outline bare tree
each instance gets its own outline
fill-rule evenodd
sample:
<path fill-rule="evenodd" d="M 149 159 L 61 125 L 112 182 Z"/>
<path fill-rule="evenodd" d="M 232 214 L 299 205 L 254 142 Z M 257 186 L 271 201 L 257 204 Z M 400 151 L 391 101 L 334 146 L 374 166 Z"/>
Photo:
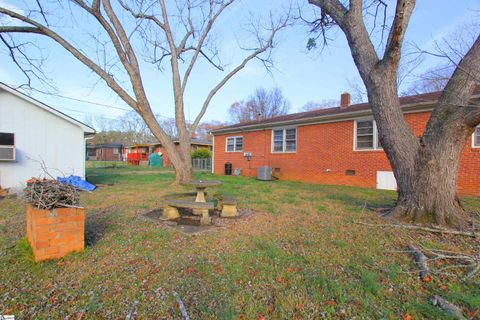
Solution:
<path fill-rule="evenodd" d="M 305 112 L 307 111 L 311 111 L 321 109 L 331 108 L 338 107 L 341 103 L 337 100 L 332 99 L 328 100 L 322 100 L 321 102 L 311 101 L 307 102 L 300 110 Z"/>
<path fill-rule="evenodd" d="M 159 117 L 157 114 L 157 120 L 168 136 L 174 138 L 178 137 L 178 132 L 176 126 L 176 122 L 174 118 L 169 118 Z"/>
<path fill-rule="evenodd" d="M 123 135 L 122 143 L 132 145 L 133 144 L 154 142 L 155 140 L 150 130 L 144 121 L 138 113 L 132 110 L 132 111 L 127 112 L 116 120 L 112 121 L 115 123 L 114 128 L 117 132 L 121 132 Z"/>
<path fill-rule="evenodd" d="M 346 80 L 348 88 L 348 92 L 352 95 L 351 96 L 352 103 L 361 103 L 365 102 L 367 94 L 365 87 L 361 79 L 357 76 L 355 77 L 351 77 Z"/>
<path fill-rule="evenodd" d="M 290 104 L 283 94 L 280 88 L 276 87 L 268 91 L 264 88 L 257 88 L 253 94 L 245 101 L 236 102 L 231 105 L 229 111 L 232 121 L 238 123 L 255 120 L 271 118 L 280 115 L 287 114 L 290 108 Z"/>
<path fill-rule="evenodd" d="M 404 91 L 402 93 L 403 96 L 408 95 L 413 95 L 430 92 L 440 91 L 444 89 L 449 80 L 452 75 L 455 68 L 453 65 L 439 65 L 424 72 L 417 76 L 415 81 Z"/>
<path fill-rule="evenodd" d="M 180 0 L 172 1 L 167 5 L 164 0 L 153 1 L 143 0 L 130 1 L 120 0 L 112 5 L 111 0 L 71 0 L 66 4 L 59 2 L 54 12 L 49 12 L 44 6 L 52 5 L 52 2 L 37 0 L 32 7 L 17 11 L 0 4 L 0 17 L 9 17 L 9 19 L 0 19 L 0 39 L 7 48 L 11 57 L 23 71 L 28 81 L 35 75 L 31 70 L 40 70 L 39 62 L 28 59 L 28 37 L 22 44 L 17 40 L 20 34 L 26 36 L 34 34 L 48 37 L 59 45 L 92 71 L 129 106 L 141 116 L 155 137 L 165 146 L 176 172 L 176 183 L 192 179 L 192 169 L 190 157 L 190 145 L 191 137 L 206 111 L 211 101 L 222 87 L 252 60 L 260 60 L 266 68 L 272 67 L 271 52 L 275 45 L 278 32 L 290 24 L 289 14 L 275 19 L 272 13 L 268 22 L 249 23 L 254 42 L 243 43 L 239 50 L 246 51 L 245 57 L 238 64 L 226 70 L 219 57 L 220 53 L 215 43 L 214 27 L 221 16 L 238 0 Z M 141 58 L 158 67 L 160 71 L 167 67 L 171 74 L 175 113 L 175 121 L 180 147 L 177 151 L 172 139 L 155 118 L 144 84 L 147 80 L 142 68 Z M 224 74 L 222 79 L 208 92 L 199 112 L 191 124 L 187 124 L 184 109 L 184 98 L 191 74 L 200 59 Z M 83 37 L 90 37 L 90 41 L 72 41 L 73 33 L 68 34 L 58 21 L 50 21 L 55 13 L 64 19 L 70 16 L 73 22 L 77 18 L 88 21 L 90 25 Z M 18 56 L 28 60 L 19 61 Z"/>
<path fill-rule="evenodd" d="M 219 121 L 205 121 L 201 123 L 200 123 L 198 127 L 197 126 L 196 137 L 199 139 L 206 141 L 210 141 L 212 140 L 212 136 L 210 133 L 211 131 L 222 127 L 228 125 L 225 123 L 223 123 Z"/>
<path fill-rule="evenodd" d="M 466 216 L 456 193 L 457 174 L 462 150 L 474 129 L 480 122 L 480 108 L 477 102 L 471 100 L 475 87 L 479 83 L 480 67 L 480 36 L 476 35 L 474 43 L 459 61 L 442 94 L 435 105 L 423 135 L 419 139 L 413 134 L 403 116 L 397 92 L 398 70 L 405 33 L 415 6 L 415 0 L 397 0 L 393 20 L 387 30 L 387 22 L 383 19 L 382 28 L 388 35 L 385 41 L 376 47 L 364 20 L 373 15 L 375 24 L 378 12 L 387 4 L 383 1 L 349 0 L 347 6 L 339 0 L 309 0 L 308 2 L 321 10 L 319 18 L 314 22 L 316 29 L 325 31 L 337 25 L 346 36 L 354 61 L 367 90 L 367 94 L 378 129 L 381 144 L 392 166 L 398 185 L 398 200 L 392 215 L 416 221 L 433 221 L 439 224 L 447 224 L 459 227 L 466 227 Z"/>
<path fill-rule="evenodd" d="M 434 41 L 435 52 L 429 52 L 415 46 L 417 52 L 422 56 L 428 56 L 436 58 L 440 58 L 441 62 L 435 66 L 430 68 L 419 74 L 414 74 L 411 72 L 410 76 L 413 80 L 409 86 L 402 93 L 402 95 L 412 95 L 443 90 L 447 84 L 459 62 L 468 51 L 480 32 L 480 22 L 473 21 L 464 23 L 453 32 L 449 34 L 443 39 L 439 41 Z"/>

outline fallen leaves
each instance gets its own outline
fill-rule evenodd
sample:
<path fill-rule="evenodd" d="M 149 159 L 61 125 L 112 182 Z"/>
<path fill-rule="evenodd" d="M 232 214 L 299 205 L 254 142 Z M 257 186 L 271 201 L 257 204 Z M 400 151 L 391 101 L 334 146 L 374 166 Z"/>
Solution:
<path fill-rule="evenodd" d="M 334 300 L 328 300 L 324 303 L 329 306 L 333 306 L 337 305 L 337 302 Z"/>
<path fill-rule="evenodd" d="M 369 319 L 383 318 L 377 305 L 398 311 L 397 318 L 408 320 L 426 318 L 421 309 L 432 290 L 447 292 L 456 285 L 465 296 L 475 291 L 461 283 L 453 283 L 450 277 L 437 274 L 426 283 L 416 280 L 411 271 L 411 260 L 402 254 L 384 257 L 385 248 L 396 250 L 410 235 L 406 232 L 397 229 L 394 234 L 374 233 L 370 230 L 349 225 L 352 217 L 374 219 L 371 213 L 352 209 L 352 202 L 371 200 L 377 202 L 393 201 L 392 195 L 370 190 L 287 183 L 283 181 L 270 184 L 259 184 L 255 181 L 237 177 L 229 184 L 245 183 L 237 197 L 242 205 L 265 211 L 275 201 L 275 214 L 256 214 L 236 224 L 192 237 L 143 220 L 132 213 L 139 212 L 139 205 L 149 205 L 149 211 L 162 193 L 173 191 L 162 177 L 143 184 L 139 193 L 137 181 L 133 179 L 85 196 L 88 201 L 88 216 L 110 207 L 108 224 L 101 237 L 84 255 L 67 258 L 56 263 L 47 263 L 40 266 L 37 274 L 25 261 L 19 260 L 16 250 L 6 251 L 0 282 L 0 305 L 25 318 L 58 318 L 67 313 L 72 318 L 121 318 L 128 304 L 136 298 L 140 300 L 137 319 L 149 318 L 152 314 L 172 318 L 179 317 L 178 308 L 170 294 L 172 289 L 181 291 L 186 305 L 193 319 L 221 318 L 225 313 L 236 319 L 318 319 L 322 317 L 348 319 L 355 317 Z M 3 199 L 13 205 L 0 207 L 0 229 L 11 233 L 13 229 L 6 222 L 14 211 L 15 226 L 23 226 L 24 210 L 17 210 L 15 200 Z M 367 295 L 359 284 L 359 269 L 367 269 L 379 274 L 379 296 Z M 445 243 L 448 240 L 422 235 L 419 241 L 426 240 L 433 246 L 459 250 L 469 246 L 460 240 L 455 243 Z M 283 203 L 275 196 L 280 189 L 296 198 L 308 196 L 309 201 L 293 206 Z M 312 206 L 327 202 L 332 212 L 323 215 L 311 214 Z M 408 314 L 401 315 L 404 304 L 421 306 L 417 309 L 412 308 Z M 394 275 L 390 275 L 390 266 L 399 266 Z M 438 267 L 449 265 L 444 260 L 438 260 Z M 469 313 L 472 318 L 478 317 L 478 309 Z M 89 301 L 91 291 L 97 298 Z M 331 200 L 340 195 L 343 200 Z M 259 247 L 254 240 L 265 245 Z M 48 294 L 55 288 L 55 295 Z M 62 300 L 66 295 L 73 298 Z M 16 239 L 24 235 L 19 232 Z"/>
<path fill-rule="evenodd" d="M 277 283 L 285 283 L 285 278 L 281 277 L 278 277 L 276 280 Z"/>

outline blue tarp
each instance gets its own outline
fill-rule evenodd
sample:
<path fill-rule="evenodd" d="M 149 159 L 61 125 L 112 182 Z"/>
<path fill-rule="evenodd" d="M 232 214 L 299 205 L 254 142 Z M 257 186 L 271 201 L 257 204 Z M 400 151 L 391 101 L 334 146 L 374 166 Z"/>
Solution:
<path fill-rule="evenodd" d="M 72 175 L 68 177 L 57 177 L 57 181 L 64 184 L 68 184 L 78 188 L 82 190 L 91 191 L 95 190 L 96 186 L 87 182 L 87 181 L 81 179 L 81 177 Z"/>

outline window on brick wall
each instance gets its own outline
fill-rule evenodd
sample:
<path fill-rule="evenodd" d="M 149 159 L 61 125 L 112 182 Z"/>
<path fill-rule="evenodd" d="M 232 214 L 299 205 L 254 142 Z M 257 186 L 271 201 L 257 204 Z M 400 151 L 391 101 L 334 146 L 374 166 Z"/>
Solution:
<path fill-rule="evenodd" d="M 377 128 L 376 123 L 373 119 L 364 119 L 360 120 L 355 120 L 355 130 L 354 134 L 355 146 L 354 145 L 355 150 L 381 150 L 382 148 L 380 142 Z"/>
<path fill-rule="evenodd" d="M 475 129 L 472 140 L 473 147 L 478 148 L 480 148 L 480 125 L 475 128 Z"/>
<path fill-rule="evenodd" d="M 280 129 L 272 129 L 272 152 L 296 152 L 297 132 L 296 128 L 284 128 Z"/>
<path fill-rule="evenodd" d="M 227 137 L 226 140 L 226 151 L 229 152 L 241 152 L 243 149 L 243 137 L 241 136 L 236 136 L 234 137 Z"/>

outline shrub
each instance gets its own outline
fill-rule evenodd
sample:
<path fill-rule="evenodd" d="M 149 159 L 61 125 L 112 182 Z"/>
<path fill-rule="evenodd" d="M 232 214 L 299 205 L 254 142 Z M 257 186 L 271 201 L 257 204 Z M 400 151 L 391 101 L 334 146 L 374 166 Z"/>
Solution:
<path fill-rule="evenodd" d="M 191 156 L 193 158 L 211 158 L 211 154 L 210 150 L 202 148 L 192 151 Z"/>

